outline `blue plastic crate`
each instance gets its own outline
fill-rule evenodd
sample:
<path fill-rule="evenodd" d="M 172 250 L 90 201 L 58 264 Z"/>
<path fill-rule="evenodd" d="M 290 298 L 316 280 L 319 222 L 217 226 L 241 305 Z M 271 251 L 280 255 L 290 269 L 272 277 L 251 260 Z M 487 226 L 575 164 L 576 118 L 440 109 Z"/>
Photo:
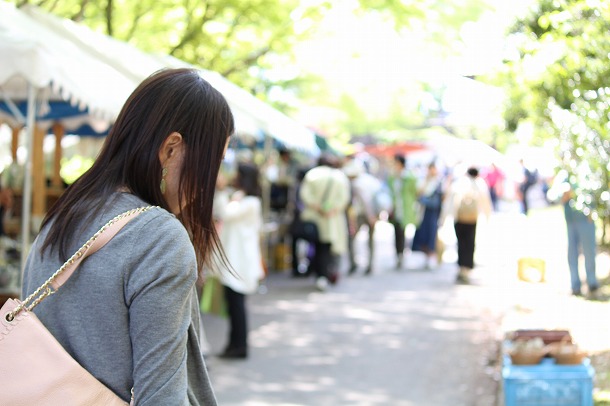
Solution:
<path fill-rule="evenodd" d="M 505 406 L 593 406 L 593 379 L 595 372 L 588 358 L 578 365 L 556 365 L 554 358 L 544 358 L 539 365 L 512 365 L 510 357 L 505 354 L 502 372 L 505 398 Z"/>

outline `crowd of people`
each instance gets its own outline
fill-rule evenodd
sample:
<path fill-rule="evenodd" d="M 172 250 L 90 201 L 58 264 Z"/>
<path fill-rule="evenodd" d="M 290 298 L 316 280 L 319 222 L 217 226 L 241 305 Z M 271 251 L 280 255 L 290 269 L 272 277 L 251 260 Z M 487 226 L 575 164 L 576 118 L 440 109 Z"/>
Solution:
<path fill-rule="evenodd" d="M 281 241 L 287 241 L 290 246 L 292 275 L 296 277 L 314 276 L 315 286 L 321 291 L 338 282 L 340 275 L 352 275 L 359 271 L 359 263 L 356 259 L 354 243 L 357 234 L 361 231 L 366 233 L 368 253 L 360 256 L 364 275 L 374 274 L 375 254 L 374 234 L 376 225 L 381 219 L 389 221 L 394 230 L 395 269 L 405 269 L 408 257 L 415 252 L 422 252 L 425 258 L 422 268 L 434 270 L 442 256 L 443 243 L 439 237 L 439 229 L 448 225 L 455 234 L 457 252 L 456 283 L 468 283 L 471 270 L 475 267 L 474 258 L 477 224 L 481 218 L 488 218 L 492 212 L 502 210 L 501 203 L 507 195 L 513 196 L 521 212 L 527 215 L 534 188 L 540 189 L 545 203 L 568 203 L 566 211 L 573 293 L 581 293 L 577 262 L 581 244 L 586 259 L 588 290 L 593 293 L 599 286 L 593 275 L 595 243 L 592 220 L 581 226 L 575 225 L 578 216 L 571 213 L 568 197 L 559 198 L 555 196 L 557 187 L 551 188 L 535 169 L 526 166 L 521 159 L 522 177 L 511 185 L 504 171 L 494 163 L 485 166 L 463 165 L 449 168 L 435 158 L 426 163 L 410 163 L 407 156 L 397 154 L 382 162 L 357 155 L 342 157 L 323 154 L 312 167 L 300 165 L 287 150 L 280 150 L 276 163 L 261 165 L 259 181 L 270 183 L 271 211 L 281 214 L 280 219 L 287 219 L 291 226 L 282 228 Z M 315 239 L 303 234 L 303 227 L 315 228 Z M 344 255 L 348 266 L 346 273 L 339 269 Z M 406 232 L 409 227 L 414 233 Z"/>
<path fill-rule="evenodd" d="M 491 198 L 488 186 L 478 174 L 476 168 L 469 169 L 468 174 L 454 179 L 453 174 L 438 169 L 436 161 L 431 162 L 420 172 L 409 166 L 405 156 L 397 155 L 392 158 L 385 177 L 373 174 L 369 164 L 356 157 L 349 157 L 343 160 L 323 157 L 315 169 L 306 173 L 297 193 L 302 199 L 301 205 L 318 213 L 313 219 L 321 230 L 320 241 L 331 244 L 331 252 L 335 258 L 324 262 L 334 264 L 339 262 L 336 257 L 347 251 L 349 263 L 348 275 L 355 273 L 358 268 L 355 258 L 353 246 L 354 239 L 359 230 L 365 228 L 368 235 L 368 259 L 365 266 L 364 275 L 373 273 L 374 253 L 373 237 L 376 223 L 383 217 L 393 226 L 397 270 L 405 267 L 405 253 L 422 252 L 426 256 L 425 268 L 435 268 L 438 262 L 437 247 L 439 225 L 450 217 L 460 224 L 468 223 L 471 230 L 479 214 L 489 215 L 491 208 Z M 319 167 L 325 167 L 324 173 L 333 174 L 339 180 L 334 185 L 335 193 L 341 192 L 341 198 L 332 200 L 336 205 L 329 211 L 323 210 L 324 199 L 319 191 L 323 190 Z M 463 234 L 457 226 L 458 244 L 464 244 L 458 263 L 465 268 L 473 268 L 472 257 L 474 250 L 474 241 L 464 243 L 474 238 L 474 230 Z M 462 212 L 457 212 L 470 198 L 473 202 L 474 218 L 465 219 Z M 317 244 L 314 251 L 312 271 L 319 275 L 336 274 L 338 270 L 319 271 L 315 252 L 318 248 Z M 474 191 L 466 193 L 461 186 L 464 182 L 472 178 Z M 327 222 L 335 218 L 333 236 L 328 235 Z M 298 255 L 294 252 L 293 273 L 298 276 Z M 415 228 L 414 235 L 408 241 L 406 230 L 409 225 Z M 296 210 L 295 216 L 302 216 L 301 210 Z M 326 287 L 327 283 L 321 283 L 319 287 Z"/>
<path fill-rule="evenodd" d="M 280 227 L 283 233 L 282 240 L 291 246 L 291 272 L 294 277 L 315 276 L 315 286 L 322 291 L 336 283 L 343 272 L 339 268 L 345 255 L 348 263 L 347 276 L 359 271 L 354 248 L 354 241 L 359 231 L 364 230 L 368 237 L 368 254 L 363 272 L 366 276 L 374 273 L 375 244 L 373 240 L 376 223 L 383 218 L 393 225 L 396 269 L 405 268 L 408 253 L 422 252 L 426 259 L 424 267 L 430 269 L 437 267 L 439 257 L 437 247 L 439 226 L 449 219 L 453 220 L 458 243 L 458 263 L 460 271 L 455 281 L 468 282 L 467 274 L 474 266 L 476 223 L 480 214 L 488 216 L 493 209 L 494 190 L 498 190 L 502 176 L 500 172 L 480 176 L 477 167 L 468 168 L 465 174 L 456 174 L 445 167 L 441 168 L 435 160 L 431 161 L 421 170 L 409 164 L 407 156 L 399 155 L 393 156 L 385 167 L 357 156 L 341 157 L 324 153 L 311 168 L 300 166 L 288 150 L 280 150 L 274 165 L 260 166 L 259 182 L 269 182 L 271 212 L 280 213 L 279 219 L 287 219 L 288 227 Z M 245 166 L 256 167 L 252 160 L 243 158 L 236 165 L 238 174 Z M 315 228 L 315 238 L 305 235 L 305 227 Z M 416 231 L 409 239 L 406 230 L 410 226 Z M 261 222 L 263 214 L 260 210 L 257 224 Z M 222 184 L 219 193 L 226 193 Z"/>
<path fill-rule="evenodd" d="M 334 156 L 322 155 L 314 167 L 304 172 L 302 178 L 295 177 L 290 185 L 285 190 L 287 197 L 280 199 L 287 203 L 279 210 L 290 210 L 293 221 L 314 222 L 319 234 L 317 241 L 309 241 L 308 248 L 305 252 L 306 268 L 302 266 L 303 256 L 298 249 L 299 235 L 287 233 L 292 243 L 292 272 L 294 276 L 304 276 L 315 275 L 318 289 L 323 290 L 338 281 L 340 257 L 346 254 L 349 265 L 347 275 L 356 273 L 359 267 L 355 257 L 354 240 L 360 230 L 365 229 L 368 236 L 368 256 L 363 273 L 368 276 L 374 272 L 375 245 L 373 239 L 376 223 L 383 218 L 393 225 L 395 238 L 396 269 L 404 268 L 408 253 L 417 251 L 426 254 L 425 268 L 435 268 L 438 262 L 437 247 L 439 226 L 450 217 L 454 220 L 458 244 L 460 272 L 457 281 L 467 282 L 467 270 L 473 268 L 474 242 L 476 231 L 476 222 L 480 214 L 489 215 L 492 209 L 491 189 L 474 167 L 461 177 L 438 168 L 437 161 L 429 162 L 422 172 L 408 165 L 407 156 L 395 155 L 386 169 L 377 168 L 377 174 L 371 169 L 371 163 L 354 156 L 341 159 Z M 416 229 L 412 238 L 407 238 L 406 230 L 410 225 Z M 289 160 L 283 162 L 290 166 Z M 386 175 L 379 175 L 384 170 Z"/>

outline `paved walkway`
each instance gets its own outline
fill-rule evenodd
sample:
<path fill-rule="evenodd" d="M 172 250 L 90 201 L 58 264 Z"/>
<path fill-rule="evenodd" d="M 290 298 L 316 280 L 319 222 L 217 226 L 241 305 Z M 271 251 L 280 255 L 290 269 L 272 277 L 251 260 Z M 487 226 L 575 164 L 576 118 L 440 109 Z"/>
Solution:
<path fill-rule="evenodd" d="M 528 253 L 530 243 L 535 244 L 537 257 L 565 258 L 561 246 L 541 244 L 549 233 L 561 240 L 562 234 L 548 224 L 516 215 L 499 215 L 480 228 L 476 263 L 471 285 L 455 285 L 455 253 L 449 245 L 444 262 L 435 270 L 418 269 L 417 256 L 411 258 L 410 269 L 399 271 L 393 270 L 392 231 L 387 223 L 380 223 L 375 236 L 378 253 L 374 274 L 368 277 L 361 274 L 343 278 L 337 286 L 324 293 L 316 292 L 312 279 L 294 279 L 283 273 L 273 273 L 266 282 L 266 292 L 249 297 L 251 357 L 244 361 L 227 361 L 211 356 L 207 359 L 220 405 L 342 405 L 497 406 L 500 377 L 499 345 L 506 329 L 521 328 L 552 328 L 553 321 L 562 317 L 549 317 L 548 313 L 567 314 L 577 319 L 577 307 L 597 304 L 570 298 L 562 287 L 566 277 L 550 271 L 546 284 L 527 284 L 516 279 L 516 258 Z M 220 353 L 224 345 L 227 332 L 226 320 L 206 315 L 204 322 L 212 354 Z M 365 252 L 364 232 L 358 237 L 359 253 Z M 586 316 L 579 331 L 590 327 Z M 545 231 L 532 233 L 528 231 L 545 225 Z"/>

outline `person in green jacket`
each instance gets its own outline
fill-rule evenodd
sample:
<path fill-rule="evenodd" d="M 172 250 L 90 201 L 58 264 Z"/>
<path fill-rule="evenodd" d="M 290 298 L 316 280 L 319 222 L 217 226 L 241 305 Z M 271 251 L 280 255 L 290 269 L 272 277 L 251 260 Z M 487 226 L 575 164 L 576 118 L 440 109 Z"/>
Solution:
<path fill-rule="evenodd" d="M 417 214 L 419 210 L 419 204 L 417 201 L 417 180 L 415 176 L 407 167 L 405 157 L 401 155 L 395 155 L 393 161 L 393 170 L 388 179 L 388 185 L 391 192 L 393 203 L 393 209 L 389 216 L 389 222 L 394 226 L 395 234 L 395 244 L 397 260 L 396 267 L 398 269 L 402 267 L 405 247 L 405 229 L 408 224 L 417 224 Z"/>

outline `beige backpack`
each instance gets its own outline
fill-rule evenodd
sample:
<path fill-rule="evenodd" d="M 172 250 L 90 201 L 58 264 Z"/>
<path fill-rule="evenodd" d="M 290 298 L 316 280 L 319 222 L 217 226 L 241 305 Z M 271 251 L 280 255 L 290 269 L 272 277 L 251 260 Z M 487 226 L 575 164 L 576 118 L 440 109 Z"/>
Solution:
<path fill-rule="evenodd" d="M 468 191 L 464 192 L 459 198 L 457 206 L 457 221 L 461 223 L 468 224 L 476 224 L 479 214 L 479 202 L 477 190 L 475 189 L 473 184 Z"/>

